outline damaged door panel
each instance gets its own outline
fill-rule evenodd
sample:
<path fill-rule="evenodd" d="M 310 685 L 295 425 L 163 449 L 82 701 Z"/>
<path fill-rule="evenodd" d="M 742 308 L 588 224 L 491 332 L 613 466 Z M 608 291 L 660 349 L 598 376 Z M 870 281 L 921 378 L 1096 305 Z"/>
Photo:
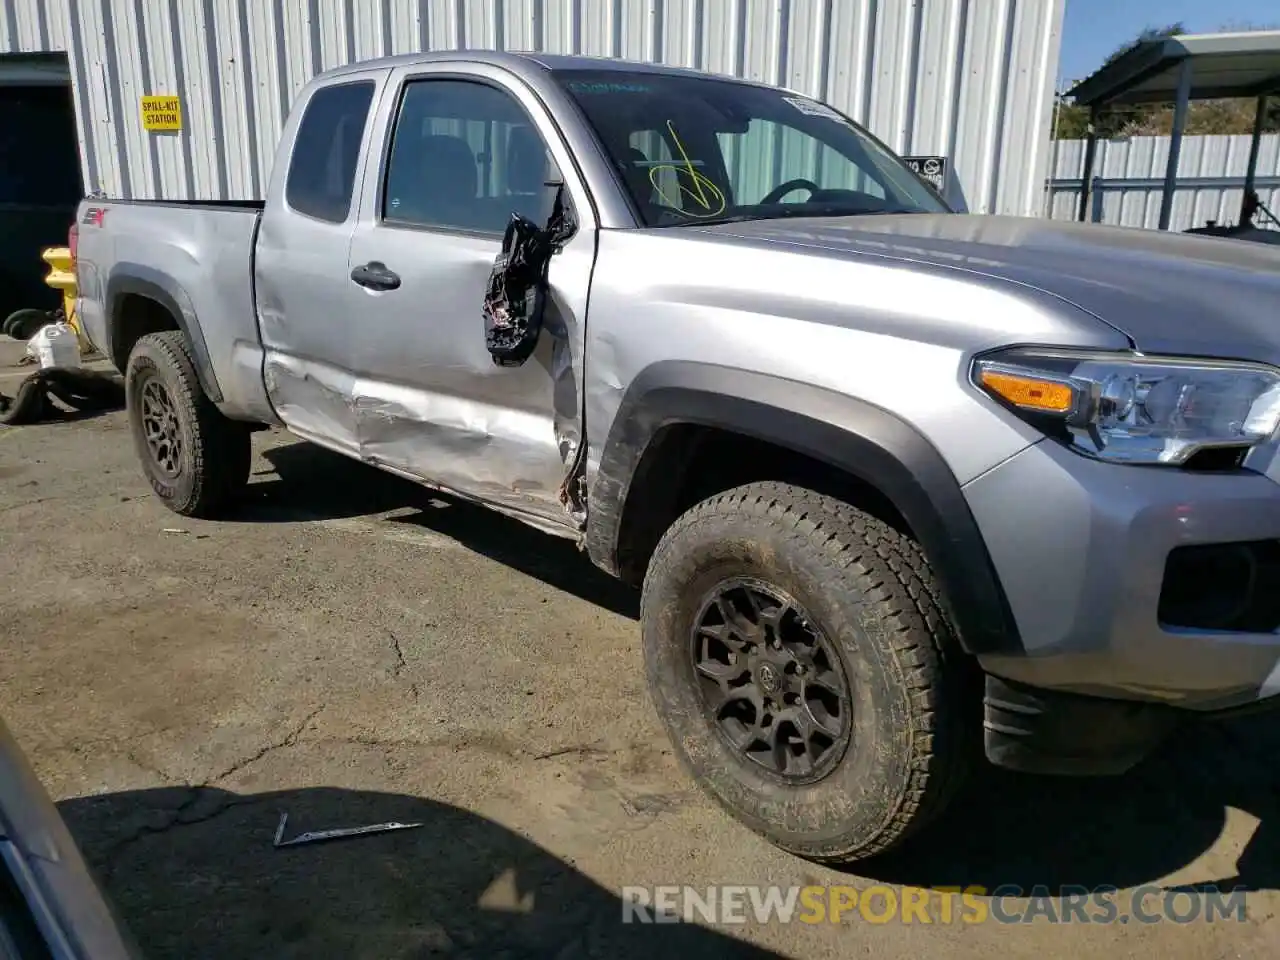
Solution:
<path fill-rule="evenodd" d="M 353 404 L 355 376 L 351 363 L 353 338 L 359 326 L 344 308 L 350 285 L 348 254 L 356 211 L 355 192 L 365 155 L 365 139 L 374 137 L 367 119 L 372 115 L 379 73 L 319 89 L 300 107 L 301 119 L 285 184 L 285 201 L 293 215 L 263 218 L 258 236 L 255 260 L 255 291 L 264 360 L 263 374 L 269 400 L 283 423 L 298 435 L 354 455 L 359 445 Z"/>
<path fill-rule="evenodd" d="M 356 415 L 352 400 L 355 394 L 355 378 L 351 372 L 336 366 L 300 357 L 281 351 L 267 351 L 264 358 L 263 375 L 269 397 L 277 414 L 290 430 L 301 436 L 342 452 L 353 453 L 358 450 Z"/>
<path fill-rule="evenodd" d="M 353 323 L 351 406 L 359 455 L 366 460 L 548 523 L 576 528 L 582 515 L 566 492 L 566 479 L 579 462 L 585 308 L 594 254 L 594 231 L 555 229 L 557 254 L 541 257 L 539 330 L 520 344 L 521 363 L 497 365 L 488 349 L 482 307 L 512 214 L 522 216 L 543 237 L 558 191 L 547 183 L 557 175 L 547 136 L 518 93 L 498 82 L 437 77 L 420 67 L 392 77 L 403 92 L 385 98 L 377 126 L 394 130 L 383 177 L 367 177 L 346 270 L 377 261 L 401 278 L 394 290 L 349 283 L 346 294 Z M 573 218 L 572 188 L 565 187 L 555 228 Z"/>
<path fill-rule="evenodd" d="M 502 249 L 490 274 L 483 302 L 483 311 L 486 346 L 496 365 L 507 367 L 523 365 L 536 345 L 544 322 L 546 277 L 551 258 L 575 232 L 575 223 L 567 208 L 562 187 L 556 183 L 555 203 L 546 225 L 540 225 L 519 214 L 513 214 L 503 238 Z"/>
<path fill-rule="evenodd" d="M 547 281 L 551 260 L 575 234 L 577 226 L 563 181 L 557 177 L 546 185 L 555 190 L 555 199 L 546 225 L 540 226 L 519 213 L 513 214 L 503 239 L 502 249 L 490 273 L 482 307 L 486 346 L 495 364 L 502 367 L 521 366 L 527 361 L 546 329 L 552 348 L 551 372 L 555 388 L 555 432 L 561 457 L 567 466 L 558 493 L 558 500 L 581 530 L 586 522 L 585 470 L 586 446 L 580 443 L 581 436 L 575 403 L 581 403 L 581 395 L 574 389 L 572 357 L 565 334 L 565 326 L 553 302 L 548 310 Z M 547 328 L 548 313 L 557 321 Z"/>

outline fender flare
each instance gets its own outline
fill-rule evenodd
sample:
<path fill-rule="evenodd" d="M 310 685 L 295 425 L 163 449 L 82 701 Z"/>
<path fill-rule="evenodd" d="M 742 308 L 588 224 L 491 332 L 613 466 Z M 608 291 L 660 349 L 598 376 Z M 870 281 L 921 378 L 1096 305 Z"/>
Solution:
<path fill-rule="evenodd" d="M 602 448 L 589 493 L 585 546 L 594 563 L 617 575 L 619 538 L 633 479 L 656 437 L 666 426 L 688 424 L 723 429 L 789 449 L 844 472 L 875 488 L 892 503 L 914 532 L 939 581 L 947 611 L 959 629 L 964 649 L 972 654 L 1021 652 L 1022 647 L 1014 620 L 985 543 L 955 475 L 932 444 L 908 423 L 882 408 L 803 383 L 708 364 L 664 360 L 643 370 L 627 390 Z"/>
<path fill-rule="evenodd" d="M 122 261 L 115 264 L 106 286 L 108 352 L 114 352 L 114 340 L 119 328 L 120 302 L 126 295 L 139 295 L 159 303 L 172 315 L 191 348 L 197 374 L 202 388 L 213 403 L 221 403 L 223 399 L 207 346 L 189 297 L 166 276 L 153 268 L 142 264 Z"/>

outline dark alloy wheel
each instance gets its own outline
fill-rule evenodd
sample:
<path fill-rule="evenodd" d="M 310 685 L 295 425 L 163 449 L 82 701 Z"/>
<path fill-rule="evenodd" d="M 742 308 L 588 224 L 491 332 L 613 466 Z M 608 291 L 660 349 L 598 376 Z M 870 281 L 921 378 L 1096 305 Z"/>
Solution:
<path fill-rule="evenodd" d="M 143 434 L 154 465 L 167 480 L 174 481 L 181 475 L 183 446 L 182 432 L 173 402 L 161 381 L 153 375 L 145 378 L 141 390 L 141 408 L 140 415 Z"/>
<path fill-rule="evenodd" d="M 955 794 L 974 755 L 971 740 L 981 729 L 964 665 L 927 560 L 910 536 L 849 504 L 814 491 L 779 482 L 759 482 L 728 490 L 691 507 L 665 531 L 648 565 L 642 597 L 641 623 L 649 691 L 680 763 L 723 809 L 781 848 L 817 861 L 846 863 L 879 854 L 897 845 L 933 820 Z"/>
<path fill-rule="evenodd" d="M 695 620 L 690 646 L 704 704 L 720 733 L 739 756 L 789 783 L 812 783 L 829 773 L 841 757 L 850 739 L 852 704 L 843 667 L 830 641 L 795 600 L 778 588 L 754 579 L 729 579 L 717 585 L 705 599 Z"/>
<path fill-rule="evenodd" d="M 177 330 L 144 335 L 132 349 L 125 377 L 125 400 L 135 447 L 144 473 L 159 498 L 172 510 L 184 516 L 213 517 L 231 505 L 247 483 L 251 451 L 248 425 L 225 418 L 203 392 L 185 336 Z"/>

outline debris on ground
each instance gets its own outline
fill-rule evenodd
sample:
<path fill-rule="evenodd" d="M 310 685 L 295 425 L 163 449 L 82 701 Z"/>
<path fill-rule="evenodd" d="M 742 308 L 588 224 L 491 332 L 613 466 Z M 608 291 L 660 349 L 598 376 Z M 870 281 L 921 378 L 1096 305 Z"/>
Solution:
<path fill-rule="evenodd" d="M 352 837 L 369 835 L 415 828 L 423 826 L 422 822 L 405 823 L 394 821 L 355 827 L 306 832 L 288 840 L 283 840 L 288 814 L 282 811 L 272 846 L 278 848 Z"/>

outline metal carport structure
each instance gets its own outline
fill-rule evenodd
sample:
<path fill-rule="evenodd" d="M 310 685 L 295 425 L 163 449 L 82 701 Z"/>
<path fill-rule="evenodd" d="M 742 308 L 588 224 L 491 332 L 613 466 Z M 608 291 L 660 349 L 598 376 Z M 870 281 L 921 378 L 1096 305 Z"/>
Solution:
<path fill-rule="evenodd" d="M 1243 226 L 1254 189 L 1261 135 L 1269 96 L 1280 93 L 1280 30 L 1174 36 L 1141 42 L 1066 92 L 1077 104 L 1090 108 L 1089 132 L 1086 147 L 1078 219 L 1084 221 L 1089 205 L 1097 141 L 1096 120 L 1102 107 L 1162 103 L 1174 104 L 1173 126 L 1161 201 L 1159 229 L 1168 229 L 1188 106 L 1192 100 L 1227 98 L 1256 98 L 1256 114 L 1252 134 L 1241 215 Z"/>

